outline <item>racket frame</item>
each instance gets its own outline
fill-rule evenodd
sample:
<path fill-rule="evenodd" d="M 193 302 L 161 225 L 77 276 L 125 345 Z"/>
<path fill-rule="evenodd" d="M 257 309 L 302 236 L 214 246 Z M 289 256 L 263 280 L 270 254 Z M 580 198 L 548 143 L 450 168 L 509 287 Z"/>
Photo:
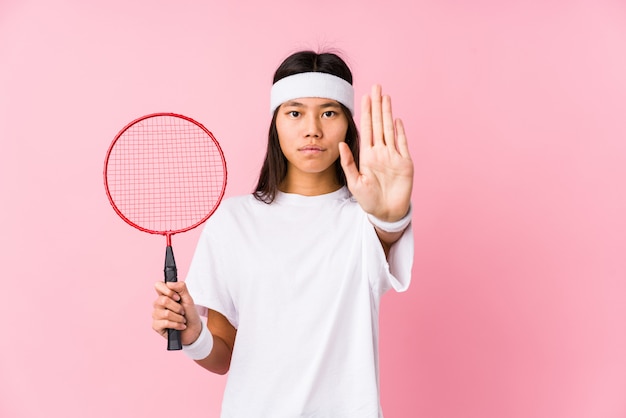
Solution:
<path fill-rule="evenodd" d="M 106 155 L 103 174 L 105 189 L 108 199 L 115 212 L 128 224 L 137 229 L 143 232 L 160 235 L 164 235 L 168 246 L 171 246 L 171 236 L 175 234 L 185 232 L 195 228 L 205 222 L 214 212 L 220 204 L 226 189 L 227 175 L 227 168 L 223 152 L 218 142 L 211 132 L 200 123 L 191 118 L 180 114 L 164 112 L 154 113 L 143 116 L 136 119 L 127 124 L 116 136 L 109 147 Z M 145 228 L 135 223 L 126 217 L 117 206 L 114 201 L 109 190 L 108 177 L 108 163 L 112 152 L 118 140 L 129 128 L 142 121 L 151 118 L 165 116 L 179 118 L 186 120 L 202 129 L 211 139 L 215 144 L 220 156 L 224 170 L 224 179 L 221 191 L 214 207 L 201 220 L 190 226 L 175 230 L 161 231 L 157 231 Z"/>

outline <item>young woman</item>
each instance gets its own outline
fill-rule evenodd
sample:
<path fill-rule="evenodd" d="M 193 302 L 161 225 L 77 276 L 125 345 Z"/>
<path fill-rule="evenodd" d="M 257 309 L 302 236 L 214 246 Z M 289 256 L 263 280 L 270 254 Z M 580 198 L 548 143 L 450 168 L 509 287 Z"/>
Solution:
<path fill-rule="evenodd" d="M 205 225 L 185 282 L 156 284 L 158 297 L 154 304 L 153 328 L 165 337 L 167 328 L 180 329 L 184 351 L 202 367 L 217 374 L 229 373 L 222 406 L 222 417 L 333 417 L 382 418 L 378 379 L 378 313 L 381 296 L 388 290 L 405 291 L 410 282 L 413 253 L 410 201 L 414 173 L 402 121 L 393 119 L 390 96 L 383 96 L 377 84 L 361 103 L 361 145 L 353 118 L 354 104 L 351 71 L 336 54 L 305 51 L 292 54 L 277 68 L 271 92 L 272 119 L 267 152 L 254 194 L 226 199 Z M 205 324 L 196 308 L 208 316 Z"/>

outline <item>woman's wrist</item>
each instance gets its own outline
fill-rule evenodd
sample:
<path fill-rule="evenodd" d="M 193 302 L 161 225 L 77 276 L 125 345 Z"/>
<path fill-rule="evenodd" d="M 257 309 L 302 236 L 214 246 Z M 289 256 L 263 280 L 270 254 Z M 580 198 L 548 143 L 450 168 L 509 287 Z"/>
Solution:
<path fill-rule="evenodd" d="M 371 214 L 367 215 L 370 222 L 377 228 L 383 231 L 391 233 L 399 232 L 404 231 L 411 222 L 412 212 L 412 206 L 410 205 L 407 213 L 404 217 L 397 221 L 393 222 L 384 221 L 378 218 Z"/>
<path fill-rule="evenodd" d="M 189 357 L 194 360 L 201 360 L 205 358 L 210 354 L 213 347 L 213 339 L 212 335 L 204 321 L 201 321 L 201 330 L 200 334 L 196 340 L 190 345 L 183 345 L 183 352 Z"/>

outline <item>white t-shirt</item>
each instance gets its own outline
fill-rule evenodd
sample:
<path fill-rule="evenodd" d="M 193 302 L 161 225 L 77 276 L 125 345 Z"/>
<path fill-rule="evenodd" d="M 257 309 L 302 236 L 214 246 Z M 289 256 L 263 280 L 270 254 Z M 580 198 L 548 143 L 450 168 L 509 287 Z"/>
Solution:
<path fill-rule="evenodd" d="M 261 202 L 249 195 L 226 199 L 206 224 L 199 240 L 186 282 L 196 305 L 221 312 L 238 330 L 222 406 L 222 418 L 292 418 L 296 417 L 325 418 L 382 418 L 378 381 L 378 314 L 380 298 L 387 289 L 406 290 L 410 282 L 413 257 L 413 236 L 410 227 L 392 247 L 388 263 L 374 229 L 363 211 L 345 187 L 333 193 L 310 197 L 293 194 L 279 193 L 272 205 Z"/>

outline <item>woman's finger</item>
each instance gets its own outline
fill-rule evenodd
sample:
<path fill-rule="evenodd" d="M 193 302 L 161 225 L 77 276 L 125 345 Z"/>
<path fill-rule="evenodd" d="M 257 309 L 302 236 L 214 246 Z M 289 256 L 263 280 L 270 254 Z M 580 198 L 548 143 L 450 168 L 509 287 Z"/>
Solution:
<path fill-rule="evenodd" d="M 372 86 L 371 92 L 372 136 L 372 142 L 374 146 L 379 145 L 384 145 L 384 129 L 382 113 L 382 98 L 381 94 L 382 90 L 381 86 L 377 84 Z"/>
<path fill-rule="evenodd" d="M 167 309 L 155 309 L 153 312 L 153 320 L 163 320 L 168 321 L 175 324 L 186 324 L 187 320 L 184 315 L 178 313 L 174 311 Z"/>
<path fill-rule="evenodd" d="M 367 95 L 363 95 L 361 103 L 361 124 L 360 129 L 361 143 L 361 147 L 370 147 L 373 145 L 372 136 L 373 135 L 372 128 L 371 98 Z"/>
<path fill-rule="evenodd" d="M 165 283 L 165 282 L 160 281 L 155 283 L 155 289 L 157 293 L 157 294 L 167 296 L 175 300 L 175 301 L 179 301 L 181 297 L 179 293 L 175 290 L 171 288 L 169 283 Z"/>
<path fill-rule="evenodd" d="M 392 149 L 396 151 L 396 135 L 393 118 L 391 100 L 390 96 L 386 95 L 382 99 L 382 115 L 384 134 L 384 140 L 386 145 Z"/>
<path fill-rule="evenodd" d="M 410 158 L 410 155 L 408 143 L 405 132 L 402 120 L 398 118 L 395 122 L 397 137 L 397 148 L 402 157 L 406 158 Z"/>
<path fill-rule="evenodd" d="M 155 310 L 161 310 L 166 309 L 180 315 L 185 315 L 184 309 L 182 305 L 171 298 L 164 295 L 160 295 L 154 302 L 153 306 Z"/>
<path fill-rule="evenodd" d="M 186 324 L 180 322 L 172 321 L 165 319 L 153 319 L 152 326 L 153 330 L 161 335 L 167 339 L 168 329 L 176 329 L 182 331 L 186 330 L 187 328 Z"/>

